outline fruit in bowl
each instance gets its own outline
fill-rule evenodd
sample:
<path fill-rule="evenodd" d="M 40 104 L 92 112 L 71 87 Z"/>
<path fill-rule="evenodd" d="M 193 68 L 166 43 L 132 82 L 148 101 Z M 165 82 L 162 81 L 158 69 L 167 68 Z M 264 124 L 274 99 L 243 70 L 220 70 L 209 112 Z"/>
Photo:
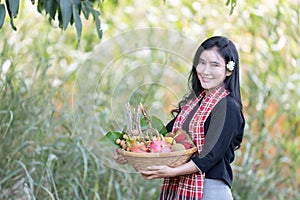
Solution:
<path fill-rule="evenodd" d="M 126 105 L 126 128 L 121 132 L 108 132 L 105 136 L 107 139 L 117 146 L 118 150 L 137 171 L 145 168 L 150 165 L 168 165 L 173 167 L 185 163 L 197 150 L 189 134 L 182 129 L 179 129 L 174 132 L 167 132 L 166 128 L 161 120 L 154 116 L 149 116 L 145 108 L 140 104 L 133 114 L 129 104 Z"/>
<path fill-rule="evenodd" d="M 182 129 L 178 129 L 175 133 L 167 133 L 165 137 L 161 134 L 157 133 L 156 135 L 152 136 L 147 135 L 146 137 L 138 136 L 128 136 L 125 132 L 122 136 L 121 135 L 122 139 L 118 138 L 114 142 L 122 149 L 130 152 L 141 153 L 166 153 L 176 151 L 181 151 L 193 148 L 195 146 L 188 134 L 183 130 Z"/>

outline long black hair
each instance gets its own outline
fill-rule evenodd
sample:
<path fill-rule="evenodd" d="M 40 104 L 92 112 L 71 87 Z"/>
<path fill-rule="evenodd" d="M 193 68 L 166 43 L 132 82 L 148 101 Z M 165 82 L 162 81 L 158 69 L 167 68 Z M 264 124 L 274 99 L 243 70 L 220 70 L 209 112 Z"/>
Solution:
<path fill-rule="evenodd" d="M 189 90 L 190 90 L 188 94 L 184 96 L 183 100 L 179 102 L 178 108 L 171 111 L 172 115 L 174 116 L 180 112 L 182 107 L 186 104 L 186 102 L 196 96 L 199 96 L 204 89 L 201 84 L 197 75 L 196 68 L 199 62 L 200 56 L 204 50 L 208 50 L 214 48 L 216 48 L 218 52 L 224 59 L 226 65 L 229 61 L 233 61 L 235 63 L 234 68 L 231 75 L 226 77 L 224 81 L 225 88 L 230 91 L 230 95 L 235 99 L 242 109 L 242 104 L 240 91 L 239 70 L 239 57 L 238 52 L 233 42 L 227 38 L 223 36 L 214 36 L 205 40 L 198 48 L 195 54 L 193 61 L 193 65 L 188 78 Z"/>

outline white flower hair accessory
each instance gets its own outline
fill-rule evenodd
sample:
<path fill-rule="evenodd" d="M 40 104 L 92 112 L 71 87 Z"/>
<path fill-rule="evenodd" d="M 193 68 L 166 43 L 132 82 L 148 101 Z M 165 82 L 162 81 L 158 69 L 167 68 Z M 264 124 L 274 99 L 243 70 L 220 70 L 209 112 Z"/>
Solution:
<path fill-rule="evenodd" d="M 229 71 L 233 71 L 234 69 L 235 64 L 234 61 L 229 61 L 226 66 L 226 67 Z"/>

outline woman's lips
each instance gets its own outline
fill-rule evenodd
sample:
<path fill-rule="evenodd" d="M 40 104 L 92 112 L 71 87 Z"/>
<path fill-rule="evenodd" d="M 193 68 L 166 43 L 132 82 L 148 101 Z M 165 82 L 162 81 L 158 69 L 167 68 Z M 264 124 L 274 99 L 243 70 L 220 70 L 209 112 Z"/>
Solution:
<path fill-rule="evenodd" d="M 210 82 L 211 79 L 207 77 L 204 77 L 200 75 L 201 78 L 203 82 Z"/>

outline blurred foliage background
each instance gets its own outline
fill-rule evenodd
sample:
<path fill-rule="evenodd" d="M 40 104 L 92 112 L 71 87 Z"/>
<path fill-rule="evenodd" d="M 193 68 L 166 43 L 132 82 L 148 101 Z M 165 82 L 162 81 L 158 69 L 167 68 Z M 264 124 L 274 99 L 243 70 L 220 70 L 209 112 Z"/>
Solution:
<path fill-rule="evenodd" d="M 148 196 L 155 200 L 159 196 L 161 180 L 144 181 L 139 174 L 132 173 L 127 165 L 122 169 L 111 162 L 109 151 L 104 157 L 102 147 L 97 146 L 97 140 L 110 129 L 121 129 L 125 102 L 129 101 L 134 104 L 141 101 L 155 114 L 162 118 L 166 123 L 171 118 L 169 112 L 186 91 L 186 81 L 192 57 L 197 45 L 211 35 L 225 35 L 232 39 L 239 48 L 242 70 L 241 75 L 242 95 L 247 123 L 243 144 L 237 155 L 233 165 L 235 172 L 234 184 L 232 189 L 235 199 L 300 199 L 300 156 L 300 91 L 299 47 L 300 43 L 300 4 L 299 0 L 275 1 L 255 0 L 249 1 L 239 0 L 231 16 L 229 7 L 224 0 L 186 1 L 135 1 L 126 1 L 103 1 L 99 9 L 103 36 L 100 40 L 92 18 L 82 20 L 83 25 L 80 46 L 77 47 L 77 39 L 76 29 L 71 27 L 63 31 L 53 22 L 49 25 L 47 17 L 36 12 L 37 7 L 26 1 L 21 5 L 18 18 L 14 19 L 17 31 L 12 30 L 7 18 L 0 32 L 0 88 L 1 92 L 0 117 L 0 199 L 144 199 Z M 146 44 L 161 45 L 152 38 L 160 38 L 164 48 L 146 48 L 129 52 L 140 39 L 150 40 Z M 169 44 L 172 51 L 166 51 Z M 153 33 L 149 27 L 155 28 Z"/>

